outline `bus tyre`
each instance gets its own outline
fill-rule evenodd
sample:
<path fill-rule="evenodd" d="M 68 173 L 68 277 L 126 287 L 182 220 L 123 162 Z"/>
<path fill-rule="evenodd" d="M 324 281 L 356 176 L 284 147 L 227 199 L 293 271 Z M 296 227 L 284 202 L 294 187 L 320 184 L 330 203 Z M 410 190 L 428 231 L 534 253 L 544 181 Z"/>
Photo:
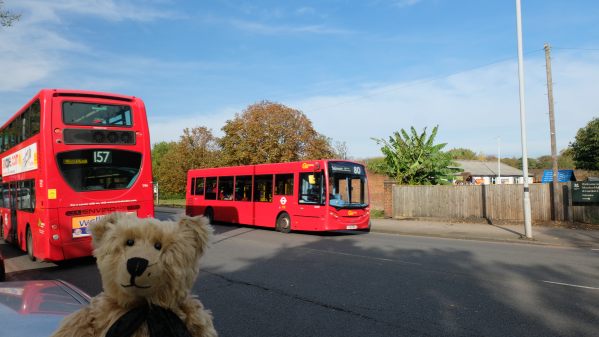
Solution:
<path fill-rule="evenodd" d="M 33 253 L 33 248 L 34 250 L 33 243 L 32 234 L 31 230 L 29 226 L 27 226 L 26 233 L 26 247 L 28 255 L 31 261 L 35 261 L 36 259 Z"/>
<path fill-rule="evenodd" d="M 208 218 L 210 224 L 212 225 L 214 221 L 214 212 L 212 208 L 210 207 L 208 207 L 205 212 L 204 215 L 207 219 Z"/>
<path fill-rule="evenodd" d="M 278 216 L 276 223 L 276 230 L 282 233 L 289 233 L 291 230 L 291 223 L 289 215 L 287 213 L 283 213 Z"/>

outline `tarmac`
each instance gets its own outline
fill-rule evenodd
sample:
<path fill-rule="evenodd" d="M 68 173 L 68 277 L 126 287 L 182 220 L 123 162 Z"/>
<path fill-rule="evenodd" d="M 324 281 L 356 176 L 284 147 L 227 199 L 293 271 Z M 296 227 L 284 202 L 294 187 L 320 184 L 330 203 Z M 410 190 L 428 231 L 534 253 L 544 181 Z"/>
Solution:
<path fill-rule="evenodd" d="M 373 218 L 371 222 L 371 232 L 404 235 L 458 239 L 499 242 L 503 242 L 555 246 L 585 248 L 589 248 L 593 250 L 599 250 L 599 225 L 580 226 L 571 226 L 561 223 L 554 226 L 544 225 L 533 225 L 531 230 L 532 238 L 525 237 L 524 224 L 490 224 L 486 222 L 464 222 L 456 221 L 420 219 L 416 220 L 408 219 Z M 156 212 L 183 213 L 183 208 L 156 207 Z"/>

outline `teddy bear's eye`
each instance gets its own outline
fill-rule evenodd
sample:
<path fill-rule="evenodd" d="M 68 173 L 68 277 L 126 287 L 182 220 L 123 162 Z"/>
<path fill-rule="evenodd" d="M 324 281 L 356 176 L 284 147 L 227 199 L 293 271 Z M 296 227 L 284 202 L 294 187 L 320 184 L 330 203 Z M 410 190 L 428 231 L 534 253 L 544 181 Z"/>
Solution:
<path fill-rule="evenodd" d="M 130 239 L 126 241 L 126 245 L 129 246 L 133 246 L 134 244 L 134 240 Z"/>
<path fill-rule="evenodd" d="M 160 242 L 156 242 L 154 245 L 154 246 L 156 250 L 161 250 L 162 246 Z"/>

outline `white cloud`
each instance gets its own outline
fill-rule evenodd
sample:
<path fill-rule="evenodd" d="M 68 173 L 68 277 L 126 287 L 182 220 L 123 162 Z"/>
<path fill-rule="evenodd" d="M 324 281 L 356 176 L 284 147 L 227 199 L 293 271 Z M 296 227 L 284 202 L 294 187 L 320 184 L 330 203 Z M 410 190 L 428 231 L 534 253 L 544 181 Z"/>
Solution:
<path fill-rule="evenodd" d="M 50 1 L 40 0 L 21 0 L 17 6 L 27 9 L 30 13 L 30 20 L 37 21 L 60 22 L 62 14 L 67 13 L 94 16 L 111 21 L 122 21 L 126 20 L 139 21 L 153 21 L 159 19 L 174 18 L 181 15 L 173 11 L 169 10 L 155 9 L 143 2 L 139 2 L 122 0 L 117 1 L 111 0 L 54 0 Z"/>
<path fill-rule="evenodd" d="M 244 31 L 252 33 L 271 35 L 282 34 L 294 34 L 303 33 L 329 35 L 348 34 L 352 32 L 344 29 L 335 28 L 324 25 L 271 25 L 259 22 L 243 20 L 233 19 L 228 21 L 232 26 Z"/>
<path fill-rule="evenodd" d="M 371 138 L 386 138 L 396 131 L 414 126 L 418 128 L 440 126 L 438 141 L 448 143 L 447 149 L 454 147 L 464 147 L 490 154 L 497 153 L 497 137 L 501 137 L 502 155 L 507 156 L 521 156 L 517 68 L 516 61 L 500 63 L 439 79 L 397 83 L 371 88 L 345 95 L 311 97 L 288 104 L 304 111 L 313 122 L 318 131 L 336 140 L 347 142 L 350 154 L 357 158 L 381 156 L 379 148 Z M 558 150 L 565 148 L 573 138 L 577 130 L 599 113 L 599 103 L 594 97 L 595 80 L 599 75 L 599 64 L 596 59 L 563 55 L 554 58 L 553 77 L 555 82 L 556 116 Z M 527 125 L 529 157 L 550 153 L 544 59 L 535 57 L 525 64 Z"/>
<path fill-rule="evenodd" d="M 126 20 L 143 21 L 175 17 L 175 12 L 153 9 L 147 5 L 137 5 L 132 1 L 92 0 L 81 1 L 77 0 L 57 0 L 51 1 L 23 0 L 12 4 L 11 9 L 22 14 L 20 21 L 0 34 L 0 85 L 0 91 L 18 91 L 50 78 L 64 69 L 76 66 L 86 62 L 74 61 L 74 54 L 88 52 L 88 47 L 84 44 L 68 38 L 59 33 L 63 15 L 72 14 L 95 16 L 105 20 L 118 21 Z M 68 82 L 68 76 L 62 76 L 51 79 L 52 85 Z M 80 81 L 82 76 L 77 76 Z"/>

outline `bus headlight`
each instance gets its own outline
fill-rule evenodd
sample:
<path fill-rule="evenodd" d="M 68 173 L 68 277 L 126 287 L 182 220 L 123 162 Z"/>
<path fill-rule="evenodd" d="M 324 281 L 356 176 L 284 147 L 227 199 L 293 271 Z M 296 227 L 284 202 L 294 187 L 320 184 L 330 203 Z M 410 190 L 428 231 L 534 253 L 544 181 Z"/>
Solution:
<path fill-rule="evenodd" d="M 54 234 L 52 237 L 52 239 L 56 241 L 59 240 L 59 235 L 58 234 Z"/>

